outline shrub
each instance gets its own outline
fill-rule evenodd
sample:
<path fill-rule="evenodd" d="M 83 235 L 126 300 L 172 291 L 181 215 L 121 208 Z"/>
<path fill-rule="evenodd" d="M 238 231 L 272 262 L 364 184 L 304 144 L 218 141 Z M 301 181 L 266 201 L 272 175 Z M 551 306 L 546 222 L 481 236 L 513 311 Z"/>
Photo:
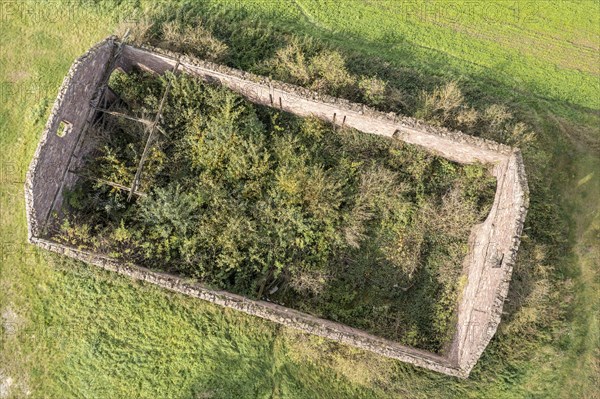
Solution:
<path fill-rule="evenodd" d="M 294 40 L 287 46 L 277 50 L 274 61 L 272 63 L 279 77 L 287 78 L 293 83 L 301 85 L 307 85 L 311 80 L 311 73 L 303 50 L 300 45 L 298 40 Z"/>
<path fill-rule="evenodd" d="M 89 224 L 80 222 L 74 219 L 65 218 L 61 224 L 58 234 L 56 235 L 56 239 L 60 242 L 67 244 L 76 246 L 80 250 L 99 250 L 99 241 L 93 234 L 93 229 Z"/>
<path fill-rule="evenodd" d="M 163 24 L 161 28 L 162 30 L 162 40 L 158 46 L 166 47 L 179 52 L 191 54 L 197 57 L 213 61 L 221 61 L 226 58 L 228 50 L 228 46 L 222 42 L 213 37 L 210 31 L 209 31 L 199 24 L 192 26 L 183 26 L 176 21 L 172 21 Z"/>
<path fill-rule="evenodd" d="M 486 107 L 482 113 L 466 104 L 462 93 L 456 82 L 452 81 L 443 86 L 436 88 L 430 92 L 422 92 L 416 112 L 416 116 L 431 123 L 464 130 L 465 132 L 479 135 L 515 147 L 527 146 L 535 141 L 535 133 L 530 131 L 528 126 L 521 122 L 513 122 L 513 116 L 504 105 L 493 104 Z"/>
<path fill-rule="evenodd" d="M 464 104 L 464 97 L 458 85 L 454 80 L 446 84 L 442 87 L 438 87 L 429 93 L 423 91 L 420 97 L 420 103 L 416 115 L 419 118 L 440 124 L 445 124 L 451 122 L 457 113 L 460 111 Z"/>
<path fill-rule="evenodd" d="M 479 114 L 477 110 L 473 108 L 469 107 L 469 108 L 462 109 L 457 113 L 456 118 L 456 122 L 458 126 L 464 128 L 469 129 L 475 127 L 479 120 Z"/>
<path fill-rule="evenodd" d="M 316 270 L 308 270 L 297 269 L 293 273 L 289 280 L 289 286 L 296 291 L 303 294 L 311 294 L 317 296 L 323 293 L 326 285 L 331 276 L 326 275 L 324 271 Z"/>
<path fill-rule="evenodd" d="M 373 77 L 364 77 L 364 76 L 360 78 L 358 85 L 359 89 L 360 89 L 365 102 L 370 105 L 376 106 L 380 104 L 384 101 L 386 92 L 386 83 L 380 79 Z"/>
<path fill-rule="evenodd" d="M 503 134 L 502 141 L 510 145 L 518 147 L 525 147 L 534 142 L 536 136 L 534 132 L 530 131 L 528 126 L 522 122 L 518 122 L 508 128 Z"/>
<path fill-rule="evenodd" d="M 338 51 L 324 50 L 311 59 L 309 68 L 313 77 L 312 89 L 321 90 L 334 95 L 341 96 L 347 95 L 355 82 L 356 78 L 350 74 L 346 68 L 343 56 Z"/>
<path fill-rule="evenodd" d="M 490 128 L 496 128 L 502 126 L 506 122 L 512 119 L 512 115 L 504 105 L 493 104 L 488 106 L 483 113 L 483 119 L 488 123 Z"/>
<path fill-rule="evenodd" d="M 314 49 L 312 43 L 306 43 L 297 38 L 293 38 L 286 46 L 277 50 L 274 57 L 266 63 L 267 69 L 275 78 L 310 88 L 314 90 L 333 95 L 351 97 L 358 88 L 356 86 L 357 78 L 346 69 L 344 57 L 339 52 L 326 49 Z"/>

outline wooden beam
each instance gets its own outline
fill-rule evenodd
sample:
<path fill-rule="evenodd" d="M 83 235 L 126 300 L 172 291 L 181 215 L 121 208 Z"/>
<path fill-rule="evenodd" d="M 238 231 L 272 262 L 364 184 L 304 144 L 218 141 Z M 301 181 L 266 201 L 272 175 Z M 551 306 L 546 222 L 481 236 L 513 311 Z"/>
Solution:
<path fill-rule="evenodd" d="M 96 111 L 104 113 L 110 115 L 120 117 L 141 123 L 147 126 L 151 126 L 153 123 L 152 121 L 145 119 L 134 117 L 123 113 L 102 108 L 96 108 Z"/>
<path fill-rule="evenodd" d="M 69 172 L 74 174 L 80 177 L 88 180 L 92 180 L 100 183 L 106 185 L 125 191 L 130 192 L 131 189 L 129 187 L 113 182 L 103 179 L 91 176 L 84 175 L 70 170 Z M 148 194 L 142 192 L 136 191 L 134 195 L 142 197 L 147 195 Z"/>
<path fill-rule="evenodd" d="M 172 78 L 170 78 L 164 93 L 161 100 L 158 110 L 153 123 L 149 128 L 148 136 L 144 148 L 143 152 L 138 165 L 130 191 L 128 198 L 128 202 L 131 199 L 139 184 L 139 180 L 141 176 L 143 170 L 143 166 L 147 156 L 153 140 L 155 132 L 159 122 L 162 111 L 172 83 Z M 175 66 L 172 71 L 173 75 L 178 68 L 180 64 L 180 60 L 178 59 Z"/>

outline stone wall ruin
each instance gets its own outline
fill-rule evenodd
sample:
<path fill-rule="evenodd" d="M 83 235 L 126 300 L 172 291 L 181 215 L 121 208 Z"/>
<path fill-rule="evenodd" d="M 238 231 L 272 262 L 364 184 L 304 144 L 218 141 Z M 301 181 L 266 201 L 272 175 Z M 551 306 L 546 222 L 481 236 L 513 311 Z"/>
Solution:
<path fill-rule="evenodd" d="M 164 288 L 270 320 L 294 328 L 446 374 L 466 378 L 497 330 L 511 277 L 528 204 L 528 187 L 520 151 L 498 143 L 427 125 L 415 119 L 376 111 L 363 105 L 319 94 L 300 87 L 156 48 L 141 48 L 119 43 L 115 37 L 109 37 L 75 61 L 63 83 L 27 174 L 25 189 L 29 241 L 39 246 L 135 279 L 150 282 Z M 224 291 L 210 290 L 175 275 L 155 272 L 145 268 L 54 242 L 45 235 L 45 227 L 52 215 L 60 211 L 63 190 L 72 186 L 79 177 L 70 171 L 79 163 L 90 149 L 85 143 L 86 130 L 97 111 L 95 107 L 110 75 L 116 67 L 129 72 L 134 66 L 161 73 L 172 69 L 179 60 L 179 70 L 207 81 L 220 84 L 247 97 L 252 102 L 281 109 L 302 116 L 313 115 L 339 126 L 348 126 L 367 133 L 383 135 L 418 145 L 431 152 L 460 163 L 480 162 L 493 165 L 492 173 L 497 179 L 497 189 L 492 209 L 484 222 L 473 227 L 469 241 L 469 252 L 463 263 L 463 274 L 468 277 L 458 307 L 456 332 L 450 347 L 444 356 L 402 345 L 341 324 L 318 318 L 269 302 L 253 300 Z M 58 135 L 62 120 L 68 128 L 63 138 Z"/>

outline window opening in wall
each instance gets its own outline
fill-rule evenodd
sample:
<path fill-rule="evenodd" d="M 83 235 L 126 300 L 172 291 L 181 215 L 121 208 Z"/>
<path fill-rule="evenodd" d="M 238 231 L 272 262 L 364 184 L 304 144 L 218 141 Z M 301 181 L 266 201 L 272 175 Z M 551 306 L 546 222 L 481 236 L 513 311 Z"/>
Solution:
<path fill-rule="evenodd" d="M 62 120 L 59 125 L 58 129 L 57 130 L 57 136 L 62 138 L 63 137 L 64 137 L 71 132 L 72 128 L 72 124 L 68 121 Z"/>

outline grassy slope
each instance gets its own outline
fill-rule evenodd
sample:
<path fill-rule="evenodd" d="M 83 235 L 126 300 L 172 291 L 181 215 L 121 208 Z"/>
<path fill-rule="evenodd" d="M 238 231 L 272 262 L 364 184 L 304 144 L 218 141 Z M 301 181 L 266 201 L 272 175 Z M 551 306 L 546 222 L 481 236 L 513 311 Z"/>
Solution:
<path fill-rule="evenodd" d="M 307 0 L 292 1 L 293 6 L 275 6 L 261 1 L 242 7 L 261 12 L 269 12 L 297 26 L 299 30 L 326 37 L 331 41 L 358 48 L 369 54 L 383 57 L 399 67 L 415 68 L 427 75 L 460 78 L 474 88 L 505 96 L 507 100 L 516 95 L 552 101 L 556 112 L 573 113 L 567 106 L 574 105 L 574 109 L 597 109 L 600 105 L 600 99 L 597 94 L 600 71 L 598 64 L 599 41 L 597 27 L 600 22 L 600 6 L 593 2 L 564 3 L 544 2 L 526 2 L 517 6 L 517 2 L 499 2 L 495 3 L 462 1 L 452 2 L 452 8 L 443 2 L 347 1 L 343 2 Z"/>
<path fill-rule="evenodd" d="M 346 3 L 341 15 L 333 4 L 303 1 L 278 8 L 271 2 L 246 6 L 277 24 L 290 24 L 290 18 L 299 17 L 293 28 L 369 54 L 381 56 L 394 65 L 446 77 L 462 76 L 466 86 L 476 91 L 490 83 L 494 95 L 531 109 L 533 119 L 561 121 L 548 124 L 539 142 L 556 155 L 558 170 L 552 182 L 571 218 L 571 249 L 562 265 L 555 265 L 574 286 L 571 298 L 556 298 L 548 307 L 569 301 L 577 314 L 556 324 L 563 334 L 540 340 L 529 354 L 505 358 L 498 356 L 511 334 L 501 331 L 478 365 L 470 381 L 459 381 L 278 327 L 271 324 L 116 277 L 39 252 L 24 244 L 26 235 L 22 189 L 23 178 L 54 95 L 72 60 L 112 30 L 116 23 L 101 9 L 75 9 L 59 24 L 39 16 L 56 14 L 41 4 L 31 7 L 36 13 L 3 15 L 0 72 L 3 96 L 10 95 L 10 101 L 0 103 L 0 120 L 2 155 L 1 217 L 2 263 L 0 271 L 0 308 L 5 319 L 0 360 L 0 374 L 14 378 L 12 391 L 20 398 L 19 389 L 32 390 L 32 397 L 173 397 L 177 398 L 220 397 L 593 397 L 598 376 L 598 253 L 594 246 L 598 239 L 599 161 L 588 144 L 599 139 L 592 123 L 597 121 L 598 69 L 591 52 L 599 42 L 597 3 L 572 3 L 558 7 L 541 1 L 531 17 L 539 23 L 525 24 L 514 21 L 514 11 L 499 5 L 489 21 L 479 17 L 459 17 L 457 26 L 437 20 L 411 18 L 405 22 L 394 14 L 394 3 Z"/>
<path fill-rule="evenodd" d="M 599 16 L 583 4 L 571 7 L 555 7 L 551 4 L 540 2 L 528 2 L 521 4 L 510 2 L 495 3 L 458 1 L 450 4 L 442 2 L 422 3 L 389 1 L 343 2 L 343 6 L 333 7 L 334 2 L 299 1 L 298 4 L 307 17 L 316 19 L 326 29 L 367 39 L 380 43 L 393 43 L 387 50 L 392 54 L 400 49 L 414 53 L 414 58 L 402 61 L 408 65 L 423 68 L 423 59 L 438 52 L 440 59 L 451 60 L 446 68 L 464 74 L 465 61 L 469 62 L 472 75 L 480 73 L 512 88 L 520 88 L 544 97 L 552 97 L 579 105 L 596 108 L 600 105 L 595 91 L 600 70 L 597 61 L 598 42 L 589 34 L 599 22 Z M 360 18 L 348 18 L 349 15 L 360 15 Z M 439 74 L 440 70 L 431 70 L 432 73 Z"/>

